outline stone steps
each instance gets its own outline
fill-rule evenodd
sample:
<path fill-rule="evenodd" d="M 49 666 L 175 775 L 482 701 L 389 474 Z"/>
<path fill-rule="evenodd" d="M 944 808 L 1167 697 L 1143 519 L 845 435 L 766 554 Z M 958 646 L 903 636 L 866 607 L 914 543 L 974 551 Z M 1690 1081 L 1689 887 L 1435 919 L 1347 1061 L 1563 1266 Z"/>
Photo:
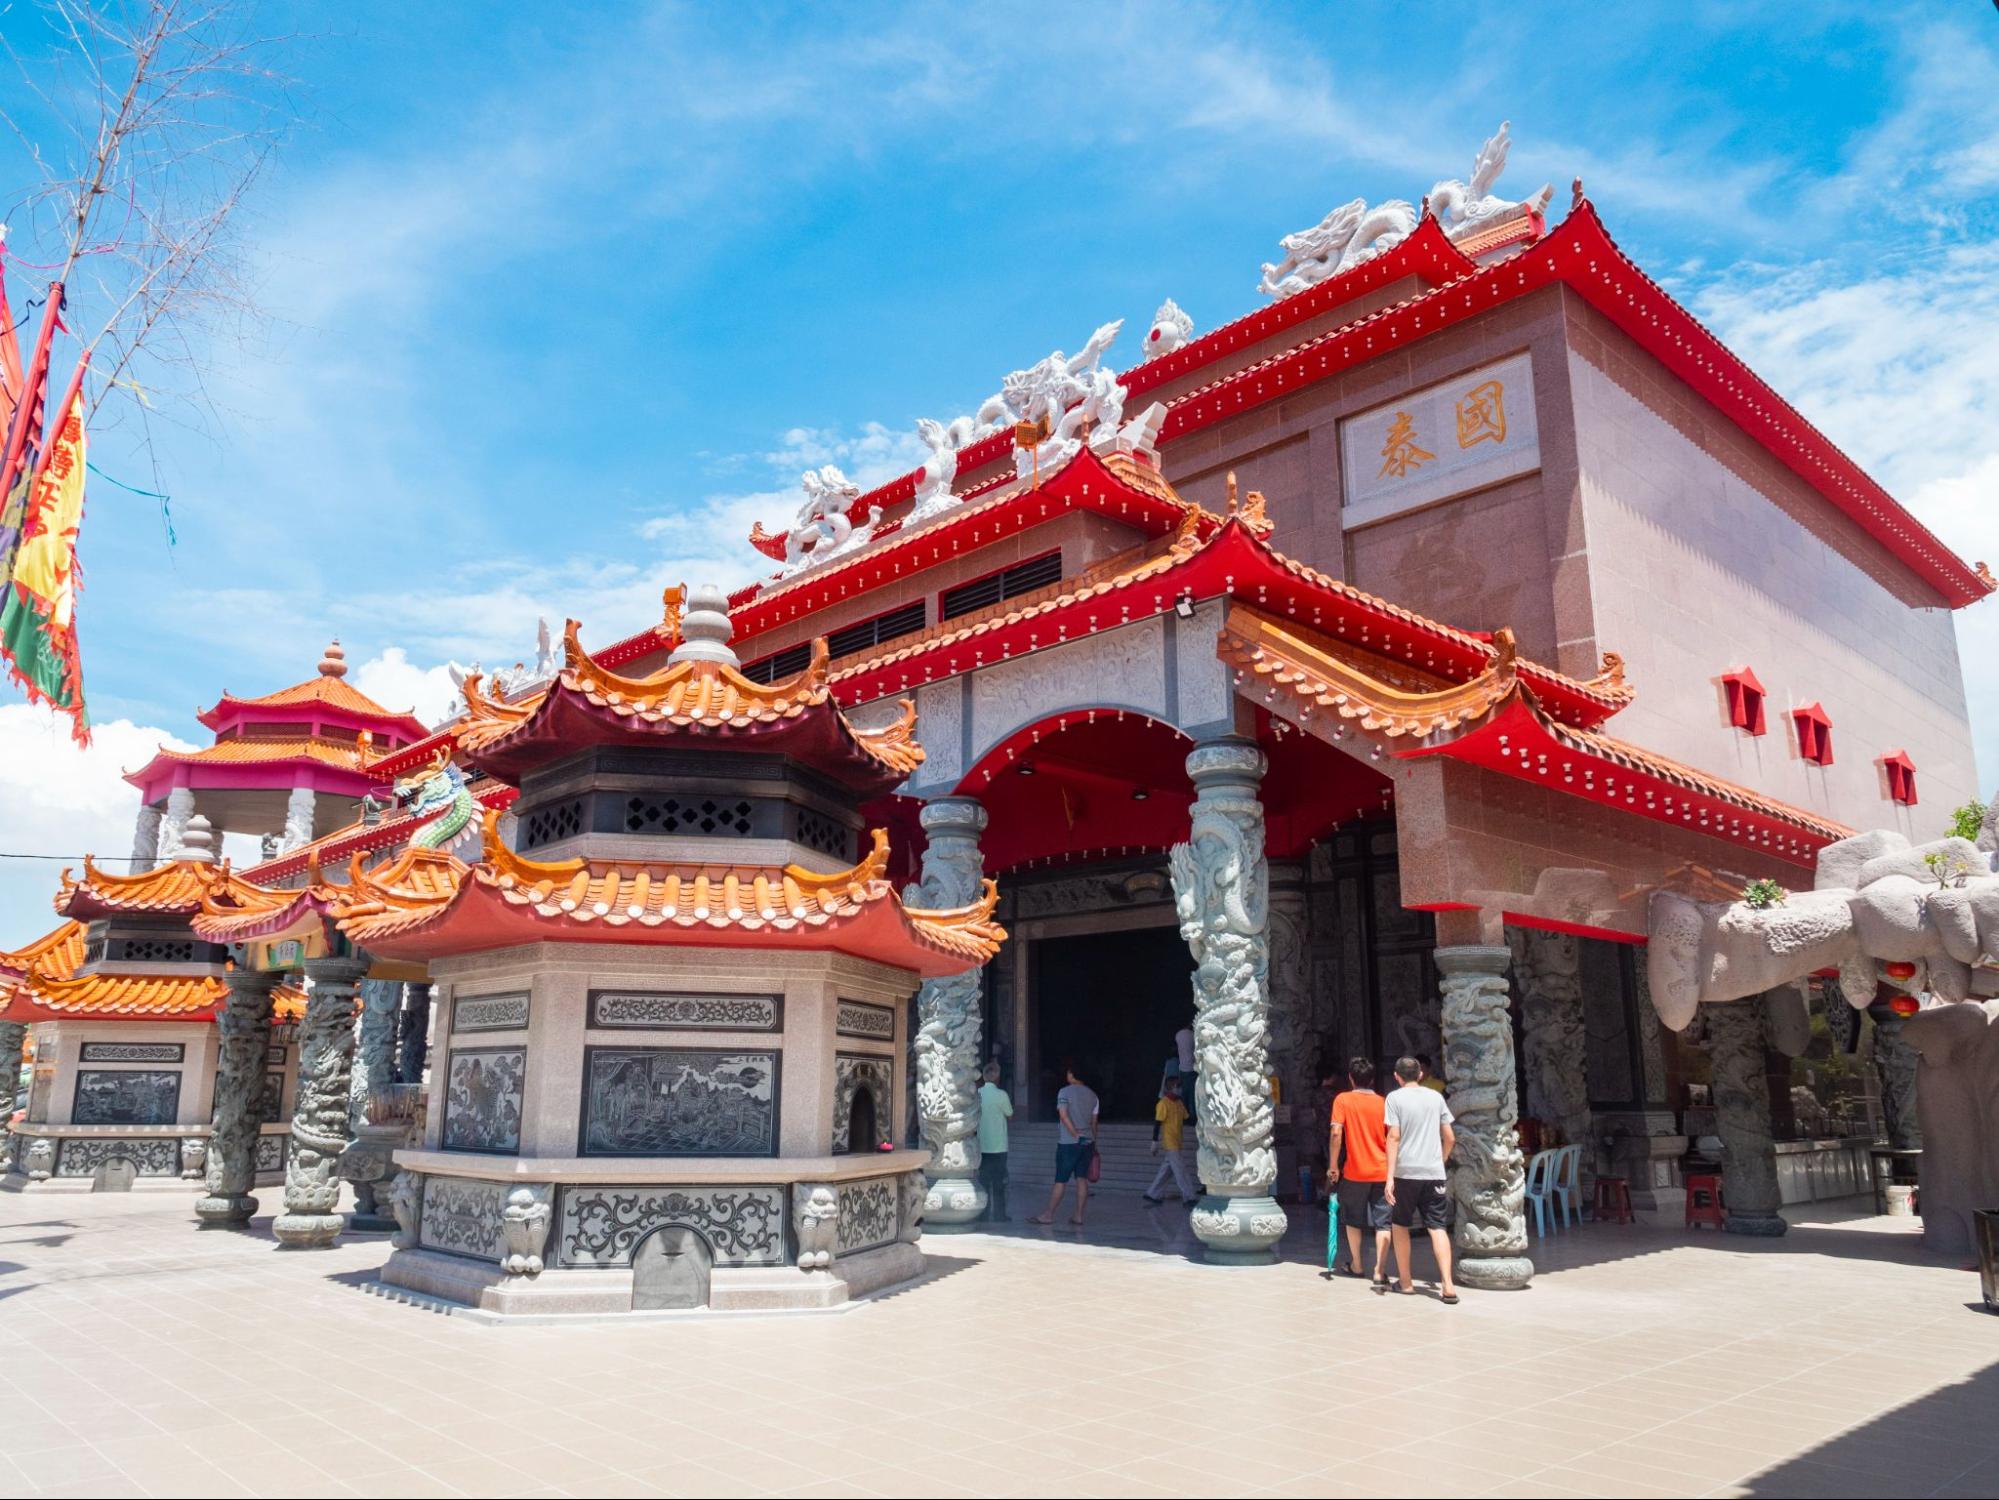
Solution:
<path fill-rule="evenodd" d="M 1151 1154 L 1151 1125 L 1134 1123 L 1109 1123 L 1101 1125 L 1098 1147 L 1102 1160 L 1102 1175 L 1091 1190 L 1141 1194 L 1149 1186 L 1161 1162 Z M 1057 1127 L 1051 1123 L 1016 1124 L 1010 1132 L 1009 1178 L 1015 1192 L 1045 1186 L 1053 1181 Z M 1183 1155 L 1191 1178 L 1194 1173 L 1193 1132 L 1188 1129 Z"/>

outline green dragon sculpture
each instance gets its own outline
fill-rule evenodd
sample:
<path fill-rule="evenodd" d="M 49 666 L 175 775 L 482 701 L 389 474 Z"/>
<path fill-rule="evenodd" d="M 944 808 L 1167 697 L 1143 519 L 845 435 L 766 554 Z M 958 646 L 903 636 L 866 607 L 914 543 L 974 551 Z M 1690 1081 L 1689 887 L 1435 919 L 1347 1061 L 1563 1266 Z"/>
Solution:
<path fill-rule="evenodd" d="M 479 810 L 459 768 L 444 759 L 396 782 L 396 796 L 412 818 L 429 818 L 410 838 L 411 847 L 449 848 L 478 817 Z"/>

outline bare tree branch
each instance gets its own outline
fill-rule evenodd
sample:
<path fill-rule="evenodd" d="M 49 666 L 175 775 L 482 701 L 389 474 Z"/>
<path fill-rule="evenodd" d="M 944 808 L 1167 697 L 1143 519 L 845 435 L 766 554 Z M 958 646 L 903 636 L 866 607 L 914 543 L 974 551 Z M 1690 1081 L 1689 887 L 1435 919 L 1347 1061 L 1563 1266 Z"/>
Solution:
<path fill-rule="evenodd" d="M 0 46 L 24 86 L 0 112 L 38 173 L 6 207 L 12 257 L 67 287 L 67 322 L 93 357 L 92 415 L 113 400 L 146 421 L 176 402 L 209 410 L 201 376 L 222 331 L 259 319 L 234 231 L 238 210 L 292 121 L 286 81 L 267 65 L 285 41 L 251 33 L 242 6 L 223 0 L 41 0 L 46 30 L 38 40 L 17 29 Z"/>

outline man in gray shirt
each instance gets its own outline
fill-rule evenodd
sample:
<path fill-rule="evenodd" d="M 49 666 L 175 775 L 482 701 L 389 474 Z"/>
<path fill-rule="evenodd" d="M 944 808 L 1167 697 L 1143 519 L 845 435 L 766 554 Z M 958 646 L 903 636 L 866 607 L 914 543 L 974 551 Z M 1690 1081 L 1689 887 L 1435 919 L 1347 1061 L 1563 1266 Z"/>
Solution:
<path fill-rule="evenodd" d="M 1088 1171 L 1095 1149 L 1100 1100 L 1093 1090 L 1079 1080 L 1074 1062 L 1065 1066 L 1066 1085 L 1057 1094 L 1059 1128 L 1054 1182 L 1046 1212 L 1027 1221 L 1032 1224 L 1051 1225 L 1062 1200 L 1066 1184 L 1073 1178 L 1078 1193 L 1072 1225 L 1083 1225 L 1089 1186 Z"/>
<path fill-rule="evenodd" d="M 1394 1064 L 1397 1087 L 1387 1098 L 1384 1109 L 1387 1138 L 1387 1191 L 1399 1277 L 1398 1292 L 1412 1294 L 1411 1230 L 1419 1221 L 1426 1230 L 1440 1271 L 1441 1301 L 1452 1306 L 1459 1302 L 1453 1283 L 1445 1164 L 1455 1146 L 1453 1118 L 1443 1094 L 1421 1086 L 1422 1068 L 1418 1059 L 1405 1055 Z"/>

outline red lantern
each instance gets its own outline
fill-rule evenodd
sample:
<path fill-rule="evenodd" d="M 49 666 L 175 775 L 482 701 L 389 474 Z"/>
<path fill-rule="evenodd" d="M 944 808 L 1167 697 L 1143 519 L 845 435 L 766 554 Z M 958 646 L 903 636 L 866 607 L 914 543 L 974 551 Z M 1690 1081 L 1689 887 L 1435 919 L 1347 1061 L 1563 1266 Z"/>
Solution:
<path fill-rule="evenodd" d="M 1896 1015 L 1905 1017 L 1916 1014 L 1920 1009 L 1920 1002 L 1913 996 L 1906 994 L 1898 994 L 1891 997 L 1888 1002 L 1890 1010 Z"/>
<path fill-rule="evenodd" d="M 1917 965 L 1910 961 L 1893 961 L 1882 964 L 1882 971 L 1889 979 L 1899 982 L 1905 982 L 1914 978 L 1917 972 Z"/>

